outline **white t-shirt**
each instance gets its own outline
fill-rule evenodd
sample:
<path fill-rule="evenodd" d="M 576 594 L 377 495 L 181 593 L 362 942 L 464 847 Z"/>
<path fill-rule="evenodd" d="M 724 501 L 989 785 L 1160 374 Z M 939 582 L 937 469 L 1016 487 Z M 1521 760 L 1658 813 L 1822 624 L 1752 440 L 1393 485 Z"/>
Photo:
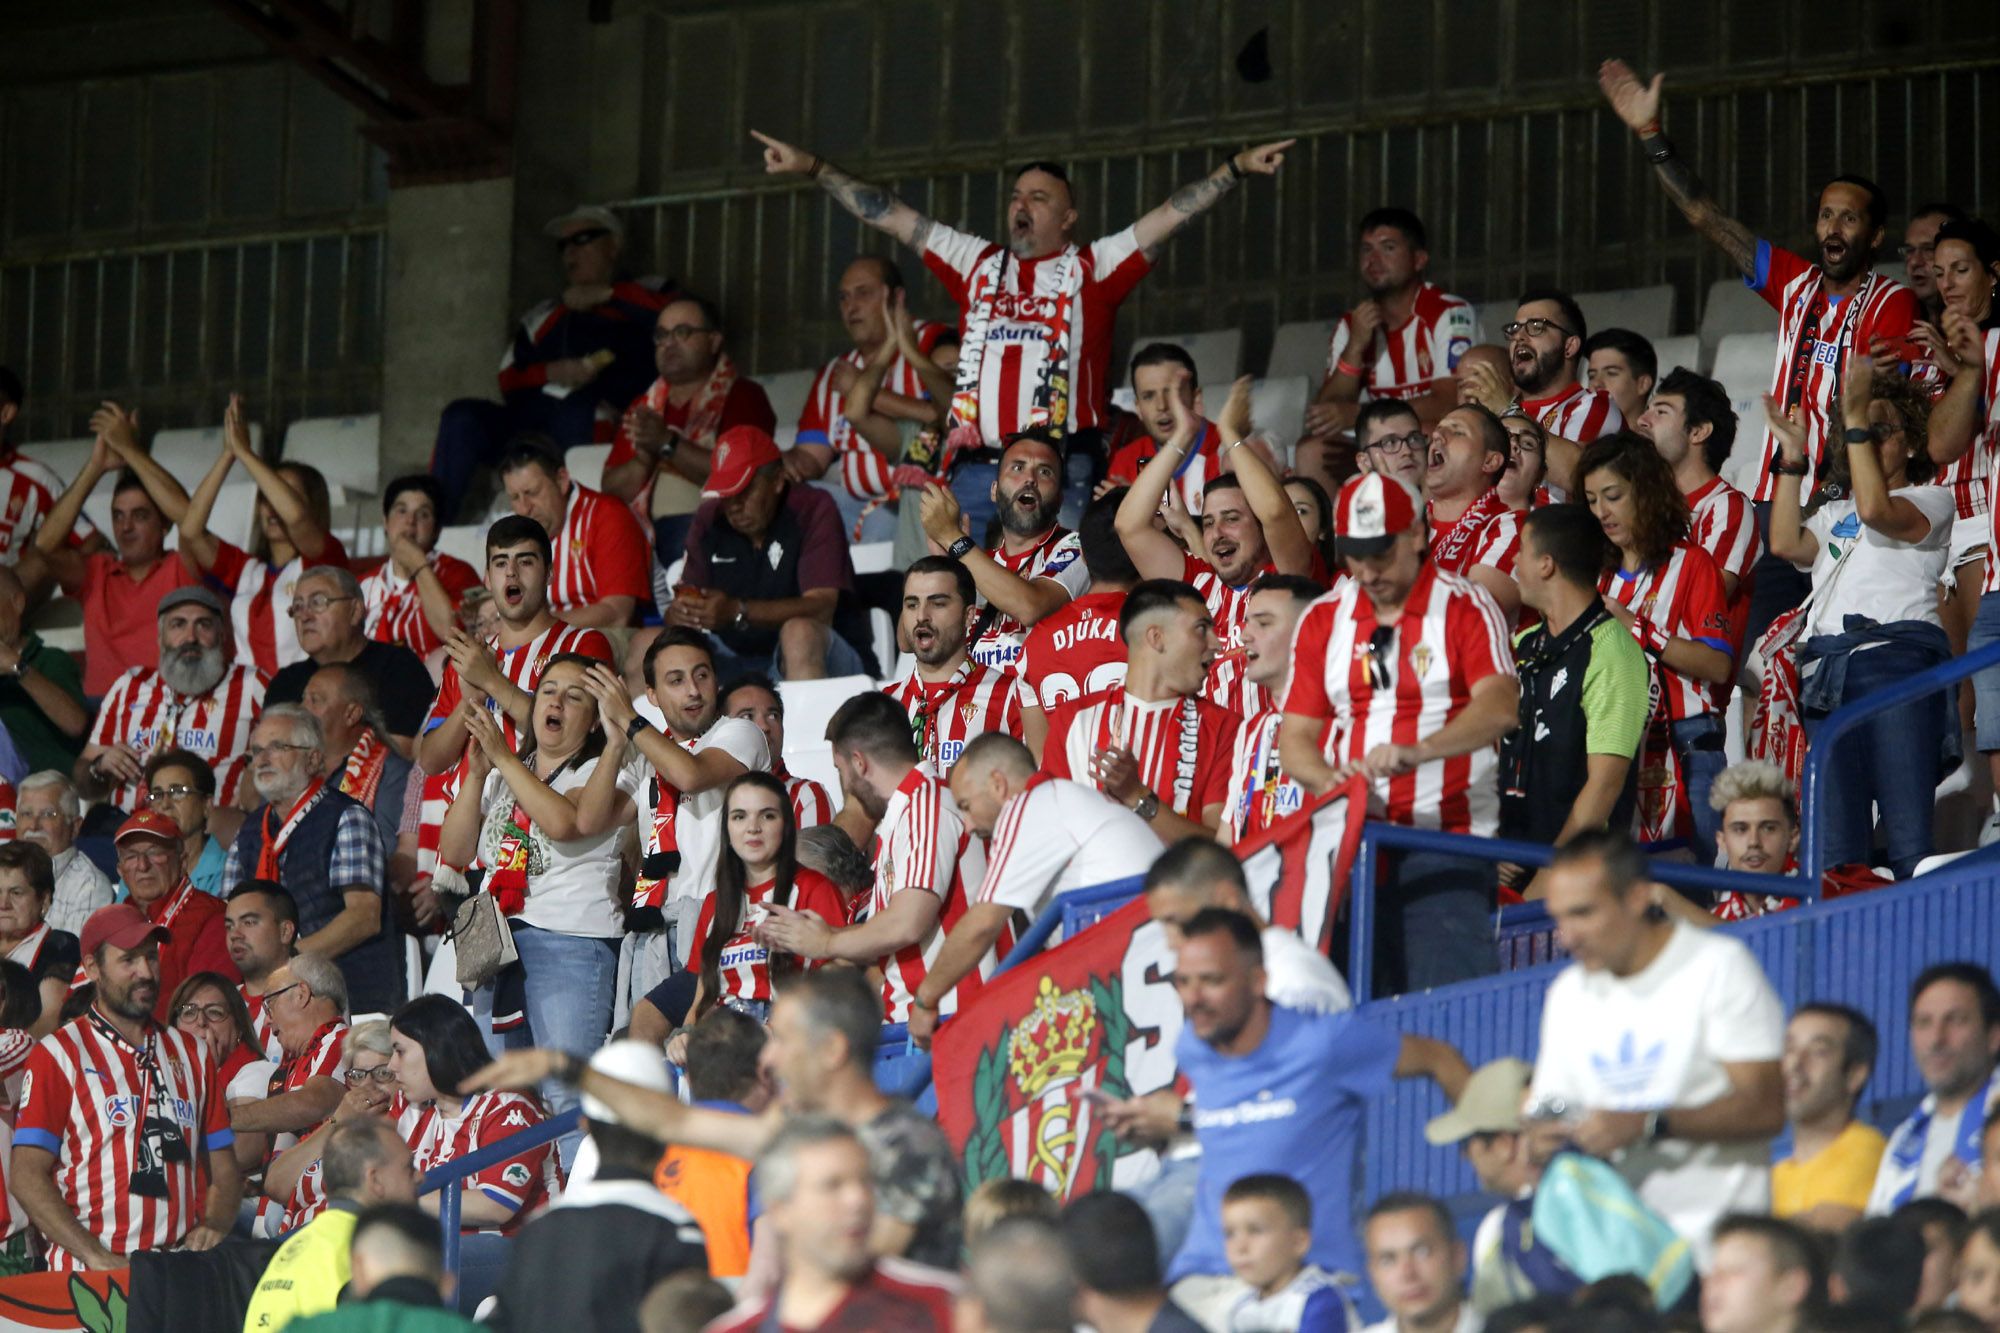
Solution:
<path fill-rule="evenodd" d="M 1810 569 L 1815 596 L 1806 635 L 1843 633 L 1845 616 L 1856 613 L 1880 623 L 1916 620 L 1938 625 L 1937 588 L 1949 558 L 1956 512 L 1954 494 L 1948 486 L 1907 486 L 1891 493 L 1914 504 L 1932 521 L 1929 534 L 1915 544 L 1890 538 L 1861 523 L 1851 498 L 1829 503 L 1807 520 L 1804 527 L 1818 539 L 1818 552 Z M 1854 546 L 1830 589 L 1825 586 L 1842 554 Z"/>
<path fill-rule="evenodd" d="M 697 793 L 681 794 L 674 826 L 681 866 L 672 877 L 666 898 L 669 906 L 684 900 L 697 904 L 712 891 L 723 838 L 721 815 L 727 783 Z M 756 725 L 742 718 L 719 718 L 689 749 L 694 755 L 718 747 L 752 771 L 768 772 L 771 767 L 768 743 Z M 657 850 L 652 840 L 655 824 L 654 779 L 658 775 L 651 762 L 634 748 L 634 769 L 640 782 L 635 795 L 642 852 Z M 689 925 L 693 922 L 692 909 L 687 909 Z"/>
<path fill-rule="evenodd" d="M 525 906 L 516 919 L 533 926 L 564 935 L 604 938 L 625 935 L 619 891 L 622 865 L 620 843 L 627 826 L 620 824 L 595 837 L 554 842 L 537 825 L 529 831 L 528 889 Z M 496 854 L 516 801 L 502 774 L 490 772 L 482 793 L 482 825 L 478 847 L 482 864 L 496 864 Z M 563 769 L 549 786 L 564 796 L 582 788 L 601 760 L 597 759 Z M 640 775 L 630 767 L 622 767 L 617 779 L 617 789 L 636 799 Z"/>
<path fill-rule="evenodd" d="M 1268 926 L 1261 933 L 1267 999 L 1289 1008 L 1328 1013 L 1340 1012 L 1352 1007 L 1351 992 L 1329 959 L 1315 950 L 1293 931 L 1279 926 Z"/>
<path fill-rule="evenodd" d="M 1784 1008 L 1748 948 L 1731 936 L 1674 923 L 1666 946 L 1643 972 L 1623 978 L 1571 964 L 1552 983 L 1545 999 L 1533 1086 L 1534 1098 L 1557 1097 L 1576 1110 L 1656 1111 L 1705 1105 L 1731 1091 L 1724 1063 L 1776 1062 L 1782 1053 Z M 1711 1226 L 1726 1212 L 1765 1213 L 1770 1204 L 1768 1143 L 1704 1143 L 1671 1140 L 1632 1145 L 1614 1163 L 1639 1194 L 1694 1248 L 1698 1268 L 1708 1267 Z"/>
<path fill-rule="evenodd" d="M 999 903 L 1035 916 L 1056 896 L 1072 890 L 1111 883 L 1141 873 L 1163 850 L 1159 839 L 1143 819 L 1096 789 L 1065 779 L 1045 779 L 1008 801 L 996 818 L 983 876 L 973 901 Z"/>
<path fill-rule="evenodd" d="M 1467 1301 L 1460 1306 L 1458 1316 L 1453 1325 L 1453 1333 L 1482 1333 L 1483 1319 Z M 1401 1333 L 1400 1321 L 1393 1315 L 1379 1322 L 1368 1326 L 1362 1333 Z"/>

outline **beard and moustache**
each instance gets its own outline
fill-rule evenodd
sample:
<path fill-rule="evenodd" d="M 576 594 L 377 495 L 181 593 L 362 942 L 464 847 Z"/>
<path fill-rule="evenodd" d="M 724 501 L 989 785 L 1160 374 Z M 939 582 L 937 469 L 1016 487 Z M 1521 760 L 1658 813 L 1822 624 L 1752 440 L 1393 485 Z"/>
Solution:
<path fill-rule="evenodd" d="M 1014 536 L 1023 537 L 1040 536 L 1054 525 L 1061 508 L 1061 493 L 1044 501 L 1032 482 L 1023 482 L 1021 486 L 1012 492 L 1002 491 L 999 497 L 998 515 L 1003 529 Z M 1024 492 L 1034 496 L 1037 503 L 1025 509 L 1019 502 Z"/>
<path fill-rule="evenodd" d="M 189 643 L 175 650 L 162 652 L 159 669 L 161 676 L 172 689 L 183 696 L 196 697 L 207 694 L 219 685 L 227 671 L 229 662 L 220 646 L 204 648 L 197 643 Z"/>

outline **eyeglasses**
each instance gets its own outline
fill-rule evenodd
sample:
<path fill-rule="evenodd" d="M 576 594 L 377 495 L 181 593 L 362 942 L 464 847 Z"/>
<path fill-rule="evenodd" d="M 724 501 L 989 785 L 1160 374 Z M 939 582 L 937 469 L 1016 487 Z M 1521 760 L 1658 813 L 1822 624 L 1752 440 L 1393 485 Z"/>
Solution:
<path fill-rule="evenodd" d="M 1573 332 L 1551 320 L 1540 318 L 1534 318 L 1524 321 L 1514 321 L 1504 324 L 1501 331 L 1505 337 L 1511 340 L 1524 331 L 1531 337 L 1539 337 L 1552 328 L 1564 337 L 1575 336 Z"/>
<path fill-rule="evenodd" d="M 253 762 L 260 760 L 266 756 L 275 757 L 282 752 L 305 752 L 314 747 L 293 743 L 274 742 L 261 746 L 251 746 L 246 748 L 245 753 Z"/>
<path fill-rule="evenodd" d="M 231 1012 L 226 1006 L 217 1004 L 205 1005 L 186 1003 L 175 1010 L 173 1016 L 176 1022 L 193 1021 L 219 1024 L 227 1021 L 232 1017 Z"/>
<path fill-rule="evenodd" d="M 712 328 L 704 326 L 677 325 L 666 329 L 656 327 L 653 331 L 653 340 L 656 345 L 663 344 L 670 339 L 683 342 L 691 340 L 697 336 L 716 332 Z"/>
<path fill-rule="evenodd" d="M 198 788 L 188 785 L 176 784 L 168 786 L 156 786 L 149 788 L 146 798 L 148 805 L 157 806 L 172 801 L 185 800 L 202 794 Z"/>
<path fill-rule="evenodd" d="M 1372 441 L 1365 447 L 1371 449 L 1380 449 L 1384 454 L 1413 453 L 1421 452 L 1428 445 L 1428 437 L 1419 431 L 1400 436 L 1392 435 L 1384 436 Z"/>
<path fill-rule="evenodd" d="M 1376 628 L 1371 635 L 1367 647 L 1367 664 L 1371 687 L 1378 692 L 1391 689 L 1393 680 L 1391 650 L 1395 637 L 1395 626 L 1383 625 Z"/>
<path fill-rule="evenodd" d="M 1906 261 L 1913 257 L 1928 259 L 1934 257 L 1936 247 L 1934 243 L 1913 245 L 1905 244 L 1897 246 L 1897 254 Z"/>
<path fill-rule="evenodd" d="M 388 1084 L 397 1081 L 394 1074 L 386 1064 L 369 1070 L 351 1068 L 344 1074 L 344 1081 L 350 1086 L 356 1086 L 369 1082 L 380 1084 Z"/>
<path fill-rule="evenodd" d="M 146 847 L 120 847 L 116 853 L 116 860 L 122 863 L 146 863 L 163 864 L 180 855 L 180 849 L 172 846 L 150 846 Z"/>
<path fill-rule="evenodd" d="M 597 227 L 583 229 L 559 238 L 555 246 L 559 253 L 591 244 L 605 237 L 613 234 L 610 228 Z"/>
<path fill-rule="evenodd" d="M 319 593 L 304 597 L 295 597 L 288 612 L 291 618 L 298 619 L 307 614 L 322 614 L 337 602 L 356 600 L 350 594 L 332 595 Z"/>
<path fill-rule="evenodd" d="M 305 984 L 301 982 L 294 982 L 289 985 L 267 993 L 262 997 L 264 1005 L 267 1009 L 274 1000 L 292 990 L 299 988 Z"/>

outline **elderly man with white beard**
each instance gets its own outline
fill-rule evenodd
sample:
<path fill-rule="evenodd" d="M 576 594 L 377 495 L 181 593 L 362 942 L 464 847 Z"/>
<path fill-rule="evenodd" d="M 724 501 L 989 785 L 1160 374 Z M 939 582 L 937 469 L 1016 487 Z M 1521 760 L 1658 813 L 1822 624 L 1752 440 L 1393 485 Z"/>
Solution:
<path fill-rule="evenodd" d="M 386 857 L 379 828 L 368 808 L 325 779 L 327 745 L 319 720 L 301 705 L 273 705 L 257 720 L 247 752 L 255 791 L 266 803 L 248 816 L 227 858 L 223 879 L 224 897 L 247 877 L 281 882 L 298 907 L 298 950 L 334 959 L 346 979 L 352 1013 L 388 1013 L 405 998 L 400 949 L 386 905 Z"/>
<path fill-rule="evenodd" d="M 229 805 L 238 802 L 245 748 L 264 697 L 266 679 L 253 665 L 234 661 L 234 639 L 221 599 L 203 586 L 187 586 L 165 593 L 158 606 L 159 668 L 132 667 L 117 679 L 106 694 L 76 768 L 77 787 L 86 794 L 127 812 L 136 811 L 145 762 L 154 754 L 178 746 L 208 761 L 216 773 L 219 801 Z"/>

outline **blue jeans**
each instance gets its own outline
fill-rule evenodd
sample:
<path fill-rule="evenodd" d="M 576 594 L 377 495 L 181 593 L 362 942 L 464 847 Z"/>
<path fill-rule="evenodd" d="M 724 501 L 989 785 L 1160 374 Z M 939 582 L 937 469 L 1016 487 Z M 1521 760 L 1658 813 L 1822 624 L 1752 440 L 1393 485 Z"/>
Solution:
<path fill-rule="evenodd" d="M 1721 823 L 1720 812 L 1711 809 L 1709 797 L 1714 783 L 1727 765 L 1725 749 L 1726 726 L 1720 715 L 1708 714 L 1673 722 L 1670 726 L 1672 744 L 1681 766 L 1684 789 L 1691 808 L 1697 861 L 1713 860 L 1718 848 L 1717 836 Z"/>
<path fill-rule="evenodd" d="M 841 517 L 842 532 L 852 541 L 856 523 L 862 522 L 860 542 L 867 543 L 895 540 L 899 511 L 896 505 L 881 503 L 868 508 L 873 501 L 854 496 L 839 480 L 820 479 L 810 484 L 828 493 L 834 500 Z"/>
<path fill-rule="evenodd" d="M 1976 746 L 1982 752 L 2000 751 L 2000 667 L 1992 667 L 1973 675 L 1976 703 Z M 1973 651 L 2000 639 L 2000 594 L 1982 598 L 1968 640 L 1968 651 Z"/>
<path fill-rule="evenodd" d="M 1419 991 L 1494 974 L 1499 968 L 1493 913 L 1496 872 L 1493 864 L 1471 858 L 1413 851 L 1387 859 L 1389 873 L 1378 892 L 1374 954 L 1378 973 L 1374 987 L 1376 996 Z"/>
<path fill-rule="evenodd" d="M 526 976 L 526 1026 L 504 1035 L 503 1045 L 510 1048 L 533 1046 L 564 1050 L 587 1058 L 603 1044 L 610 1031 L 617 972 L 619 943 L 618 939 L 565 935 L 515 921 L 512 932 Z M 553 1078 L 543 1083 L 540 1095 L 553 1116 L 578 1104 L 577 1090 Z M 579 1129 L 557 1141 L 566 1170 L 582 1134 Z M 490 989 L 483 992 L 490 1006 Z"/>
<path fill-rule="evenodd" d="M 1125 1192 L 1144 1208 L 1153 1226 L 1161 1270 L 1167 1269 L 1185 1241 L 1195 1208 L 1202 1157 L 1194 1156 L 1162 1160 L 1160 1174 Z"/>
<path fill-rule="evenodd" d="M 1887 862 L 1898 879 L 1910 877 L 1917 863 L 1932 853 L 1934 800 L 1943 735 L 1940 730 L 1941 709 L 1936 697 L 1925 697 L 1875 715 L 1834 743 L 1825 770 L 1827 777 L 1823 808 L 1825 861 L 1828 866 L 1855 863 L 1873 864 L 1874 822 L 1870 804 L 1878 808 L 1887 843 Z M 1935 658 L 1912 646 L 1887 643 L 1853 653 L 1848 661 L 1841 703 L 1850 703 L 1935 664 Z M 1826 715 L 1807 713 L 1805 723 L 1809 749 Z M 1955 724 L 1956 706 L 1948 710 Z"/>
<path fill-rule="evenodd" d="M 518 435 L 536 433 L 550 435 L 561 449 L 593 441 L 598 396 L 588 391 L 574 392 L 560 399 L 538 392 L 518 395 L 512 403 L 498 403 L 481 399 L 459 399 L 448 404 L 441 415 L 430 469 L 444 491 L 444 512 L 438 516 L 440 523 L 450 523 L 457 512 L 477 467 L 496 463 L 508 442 Z"/>
<path fill-rule="evenodd" d="M 777 681 L 786 680 L 782 645 L 774 648 L 768 659 L 738 654 L 712 633 L 710 637 L 715 646 L 714 663 L 717 680 L 727 681 L 746 671 L 763 671 Z M 871 674 L 864 658 L 841 634 L 830 629 L 825 661 L 825 673 L 828 678 Z"/>

